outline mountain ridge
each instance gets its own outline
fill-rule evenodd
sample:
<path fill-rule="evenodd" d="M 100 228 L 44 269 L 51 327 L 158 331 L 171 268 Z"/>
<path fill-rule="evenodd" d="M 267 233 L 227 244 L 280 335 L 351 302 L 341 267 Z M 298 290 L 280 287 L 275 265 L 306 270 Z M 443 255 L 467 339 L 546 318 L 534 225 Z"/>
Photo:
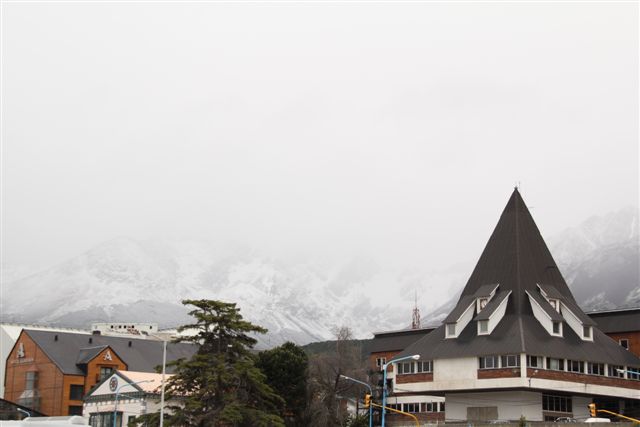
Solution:
<path fill-rule="evenodd" d="M 86 252 L 41 272 L 10 281 L 3 275 L 2 321 L 50 323 L 62 326 L 86 326 L 93 321 L 151 321 L 168 328 L 188 322 L 187 308 L 181 305 L 181 299 L 208 298 L 237 302 L 246 318 L 269 329 L 270 333 L 260 339 L 262 345 L 269 347 L 290 340 L 300 344 L 331 339 L 333 328 L 345 325 L 352 327 L 355 337 L 369 337 L 373 330 L 405 329 L 410 324 L 414 290 L 418 289 L 433 301 L 444 301 L 443 305 L 418 303 L 423 313 L 423 324 L 436 324 L 448 313 L 472 270 L 472 264 L 466 263 L 435 271 L 415 269 L 407 270 L 384 268 L 372 258 L 361 255 L 335 263 L 303 257 L 291 262 L 244 247 L 224 245 L 204 240 L 179 240 L 153 239 L 142 241 L 121 237 L 100 244 Z M 565 230 L 549 239 L 549 247 L 578 302 L 587 310 L 640 305 L 640 292 L 638 268 L 638 212 L 636 208 L 626 208 L 600 217 L 592 217 L 577 226 Z"/>

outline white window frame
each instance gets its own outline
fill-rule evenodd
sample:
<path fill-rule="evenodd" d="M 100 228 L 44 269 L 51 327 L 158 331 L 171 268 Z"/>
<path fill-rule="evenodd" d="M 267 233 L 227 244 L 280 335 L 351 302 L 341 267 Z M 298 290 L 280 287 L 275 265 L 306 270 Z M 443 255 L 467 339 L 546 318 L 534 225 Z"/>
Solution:
<path fill-rule="evenodd" d="M 453 338 L 457 337 L 456 332 L 456 327 L 457 327 L 456 323 L 447 323 L 445 327 L 446 337 L 447 338 Z M 451 328 L 453 328 L 453 331 L 451 331 Z"/>
<path fill-rule="evenodd" d="M 552 326 L 551 335 L 561 337 L 563 336 L 563 322 L 561 321 L 552 321 Z M 558 327 L 558 332 L 555 331 L 556 324 Z"/>
<path fill-rule="evenodd" d="M 587 373 L 591 375 L 604 376 L 606 375 L 606 368 L 604 363 L 587 362 Z M 594 367 L 598 367 L 599 372 L 594 372 Z M 600 370 L 599 368 L 603 368 Z"/>
<path fill-rule="evenodd" d="M 478 332 L 477 330 L 478 335 L 489 335 L 489 321 L 488 319 L 486 320 L 478 320 L 478 324 L 477 326 L 478 328 Z"/>
<path fill-rule="evenodd" d="M 400 363 L 396 363 L 397 369 L 397 374 L 400 375 L 412 374 L 415 373 L 415 363 L 413 362 L 398 362 Z M 407 372 L 406 370 L 408 367 L 409 371 Z"/>
<path fill-rule="evenodd" d="M 501 361 L 500 363 L 502 368 L 519 368 L 520 366 L 520 355 L 518 354 L 514 354 L 516 355 L 510 354 L 512 355 L 504 355 L 500 357 Z M 513 358 L 513 364 L 510 364 L 510 358 Z M 506 364 L 502 362 L 506 360 Z"/>
<path fill-rule="evenodd" d="M 547 357 L 547 364 L 546 369 L 550 370 L 561 371 L 565 371 L 566 366 L 564 359 L 557 358 L 553 358 L 549 357 L 548 359 Z M 557 361 L 558 365 L 557 369 L 552 367 L 554 361 Z M 562 365 L 562 367 L 559 366 Z"/>
<path fill-rule="evenodd" d="M 543 369 L 544 367 L 544 357 L 542 356 L 531 355 L 527 355 L 527 367 L 537 369 Z M 536 362 L 536 366 L 532 366 L 531 361 L 532 360 L 534 360 L 534 358 Z"/>
<path fill-rule="evenodd" d="M 480 356 L 478 359 L 478 369 L 484 370 L 491 369 L 496 369 L 500 368 L 500 357 L 496 355 L 489 355 L 485 356 Z M 492 360 L 492 365 L 494 366 L 488 367 L 486 361 L 488 360 Z"/>
<path fill-rule="evenodd" d="M 429 360 L 425 360 L 427 361 L 420 361 L 416 362 L 415 374 L 416 373 L 432 373 L 433 371 L 433 361 Z M 423 370 L 426 364 L 428 370 Z"/>
<path fill-rule="evenodd" d="M 408 403 L 404 403 L 403 406 L 403 411 L 409 413 L 420 413 L 421 411 L 421 407 L 420 403 L 415 402 L 412 402 Z"/>
<path fill-rule="evenodd" d="M 584 373 L 584 362 L 579 360 L 567 360 L 567 372 L 580 373 Z M 578 369 L 580 370 L 574 370 L 574 364 L 577 364 Z"/>

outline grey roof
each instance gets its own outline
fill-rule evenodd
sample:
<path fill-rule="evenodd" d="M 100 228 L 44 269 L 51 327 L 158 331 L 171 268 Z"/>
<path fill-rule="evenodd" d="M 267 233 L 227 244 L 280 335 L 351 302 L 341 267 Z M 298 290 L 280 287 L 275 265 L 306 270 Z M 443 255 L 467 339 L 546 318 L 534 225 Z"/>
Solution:
<path fill-rule="evenodd" d="M 445 339 L 444 325 L 408 347 L 398 357 L 419 353 L 424 360 L 499 354 L 513 354 L 525 352 L 529 354 L 640 367 L 640 359 L 620 346 L 595 327 L 593 331 L 593 342 L 581 340 L 570 327 L 563 328 L 564 337 L 551 336 L 534 316 L 527 292 L 533 295 L 539 293 L 538 284 L 550 285 L 567 306 L 580 318 L 587 317 L 579 308 L 544 241 L 519 192 L 515 188 L 462 293 L 458 303 L 452 312 L 457 314 L 456 320 L 471 303 L 479 290 L 490 283 L 500 283 L 500 292 L 513 291 L 507 304 L 505 315 L 490 335 L 478 335 L 475 321 L 468 324 L 457 338 Z"/>
<path fill-rule="evenodd" d="M 570 309 L 570 311 L 574 314 L 579 318 L 581 322 L 585 325 L 595 326 L 596 322 L 585 313 L 583 311 L 576 302 L 573 298 L 569 299 L 570 300 L 564 299 L 560 300 Z"/>
<path fill-rule="evenodd" d="M 434 330 L 434 328 L 424 328 L 420 329 L 411 329 L 399 331 L 385 332 L 376 333 L 371 343 L 370 350 L 371 353 L 397 351 L 401 351 Z"/>
<path fill-rule="evenodd" d="M 545 293 L 550 298 L 558 299 L 562 299 L 563 295 L 554 287 L 550 285 L 546 284 L 538 284 L 538 285 Z"/>
<path fill-rule="evenodd" d="M 442 321 L 445 323 L 449 323 L 456 322 L 469 307 L 472 304 L 474 304 L 477 297 L 475 295 L 462 295 L 458 303 L 445 319 Z"/>
<path fill-rule="evenodd" d="M 479 287 L 474 294 L 477 297 L 487 297 L 491 295 L 491 293 L 495 291 L 495 289 L 499 287 L 499 283 L 493 283 L 489 284 L 486 284 Z"/>
<path fill-rule="evenodd" d="M 398 357 L 419 353 L 423 360 L 445 359 L 458 357 L 524 353 L 543 356 L 604 363 L 611 363 L 627 366 L 640 366 L 640 359 L 594 327 L 594 342 L 582 341 L 569 326 L 564 329 L 564 337 L 555 337 L 548 334 L 533 316 L 519 317 L 512 314 L 505 316 L 490 335 L 477 336 L 475 327 L 466 327 L 456 339 L 444 339 L 444 324 L 430 334 L 406 348 Z"/>
<path fill-rule="evenodd" d="M 106 345 L 99 346 L 86 348 L 83 348 L 78 351 L 78 355 L 77 357 L 76 364 L 80 365 L 81 364 L 87 364 L 101 352 L 109 346 Z"/>
<path fill-rule="evenodd" d="M 495 311 L 500 305 L 506 297 L 507 298 L 511 293 L 511 290 L 504 290 L 498 292 L 484 308 L 480 312 L 473 320 L 488 320 L 489 318 Z"/>
<path fill-rule="evenodd" d="M 635 332 L 640 331 L 640 307 L 623 309 L 609 311 L 593 312 L 587 313 L 596 323 L 599 329 L 606 333 L 612 333 Z"/>
<path fill-rule="evenodd" d="M 573 298 L 568 299 L 552 285 L 546 284 L 537 284 L 545 293 L 550 298 L 557 299 L 565 304 L 573 314 L 577 316 L 584 325 L 589 325 L 593 326 L 596 323 L 588 316 L 587 316 L 577 304 Z"/>
<path fill-rule="evenodd" d="M 26 329 L 22 332 L 28 334 L 42 350 L 59 368 L 64 374 L 84 375 L 80 365 L 88 362 L 87 358 L 99 354 L 98 348 L 110 347 L 127 365 L 128 371 L 155 372 L 155 368 L 162 365 L 163 343 L 160 341 L 99 335 L 89 335 L 48 331 L 39 331 Z M 197 346 L 185 343 L 167 343 L 167 363 L 180 358 L 190 358 L 197 350 Z"/>
<path fill-rule="evenodd" d="M 449 315 L 445 318 L 443 322 L 446 323 L 456 322 L 460 317 L 468 308 L 471 304 L 475 302 L 477 298 L 484 297 L 488 297 L 499 287 L 499 283 L 489 283 L 481 286 L 471 295 L 466 295 L 462 297 L 459 302 Z"/>

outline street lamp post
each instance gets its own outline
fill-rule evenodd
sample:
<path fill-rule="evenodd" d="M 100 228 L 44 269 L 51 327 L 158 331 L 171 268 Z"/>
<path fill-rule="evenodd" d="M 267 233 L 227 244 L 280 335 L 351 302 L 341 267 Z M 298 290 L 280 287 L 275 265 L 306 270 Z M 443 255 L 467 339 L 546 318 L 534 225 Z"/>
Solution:
<path fill-rule="evenodd" d="M 628 369 L 617 369 L 615 370 L 619 373 L 629 373 L 637 375 L 640 375 L 640 371 L 636 371 Z"/>
<path fill-rule="evenodd" d="M 387 369 L 390 364 L 396 363 L 402 361 L 411 359 L 416 360 L 420 359 L 420 355 L 416 354 L 417 355 L 413 355 L 399 358 L 388 362 L 383 365 L 383 390 L 382 413 L 382 417 L 381 426 L 384 427 L 385 425 L 386 402 L 387 388 Z"/>
<path fill-rule="evenodd" d="M 355 379 L 344 375 L 340 375 L 340 377 L 353 382 L 358 383 L 365 386 L 369 389 L 369 393 L 371 397 L 373 394 L 372 389 L 370 385 L 364 382 Z M 369 407 L 369 427 L 373 427 L 372 420 L 372 410 L 373 406 L 370 402 Z"/>
<path fill-rule="evenodd" d="M 165 389 L 165 381 L 166 365 L 166 361 L 167 341 L 163 339 L 163 360 L 162 365 L 161 392 L 160 415 L 159 427 L 163 427 L 164 411 Z"/>
<path fill-rule="evenodd" d="M 15 407 L 17 408 L 15 409 L 19 412 L 27 415 L 27 417 L 31 417 L 31 416 L 30 412 L 27 411 L 20 408 Z"/>
<path fill-rule="evenodd" d="M 154 382 L 154 380 L 143 380 L 137 382 L 127 383 L 120 386 L 116 389 L 115 398 L 114 410 L 113 415 L 113 427 L 118 427 L 116 426 L 117 416 L 117 409 L 118 403 L 119 393 L 121 389 L 127 386 L 132 386 L 138 384 L 145 383 Z"/>
<path fill-rule="evenodd" d="M 152 336 L 162 341 L 163 343 L 162 369 L 161 387 L 161 391 L 160 414 L 159 427 L 163 427 L 164 413 L 165 389 L 166 364 L 167 344 L 167 339 L 156 334 L 148 333 Z"/>

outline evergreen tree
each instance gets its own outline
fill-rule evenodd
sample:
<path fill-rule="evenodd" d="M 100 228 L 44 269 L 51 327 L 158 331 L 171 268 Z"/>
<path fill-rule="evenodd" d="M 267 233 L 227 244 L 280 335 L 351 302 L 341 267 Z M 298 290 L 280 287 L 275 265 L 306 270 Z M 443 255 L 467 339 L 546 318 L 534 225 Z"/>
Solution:
<path fill-rule="evenodd" d="M 281 396 L 285 399 L 285 406 L 283 412 L 286 425 L 291 426 L 307 426 L 301 418 L 307 406 L 307 392 L 308 358 L 303 349 L 291 342 L 287 342 L 281 346 L 259 353 L 257 365 L 267 377 L 267 383 Z"/>
<path fill-rule="evenodd" d="M 199 345 L 199 351 L 189 360 L 181 359 L 170 364 L 174 369 L 175 374 L 168 382 L 168 396 L 178 398 L 182 404 L 169 407 L 173 414 L 167 418 L 167 425 L 208 427 L 247 426 L 258 426 L 271 427 L 284 426 L 283 420 L 278 414 L 285 401 L 266 384 L 266 377 L 255 365 L 250 350 L 257 342 L 249 333 L 265 333 L 266 329 L 243 320 L 236 304 L 210 300 L 184 300 L 183 304 L 197 307 L 188 314 L 195 318 L 195 323 L 180 327 L 178 331 L 196 331 L 195 335 L 182 336 L 176 342 L 189 342 Z"/>

